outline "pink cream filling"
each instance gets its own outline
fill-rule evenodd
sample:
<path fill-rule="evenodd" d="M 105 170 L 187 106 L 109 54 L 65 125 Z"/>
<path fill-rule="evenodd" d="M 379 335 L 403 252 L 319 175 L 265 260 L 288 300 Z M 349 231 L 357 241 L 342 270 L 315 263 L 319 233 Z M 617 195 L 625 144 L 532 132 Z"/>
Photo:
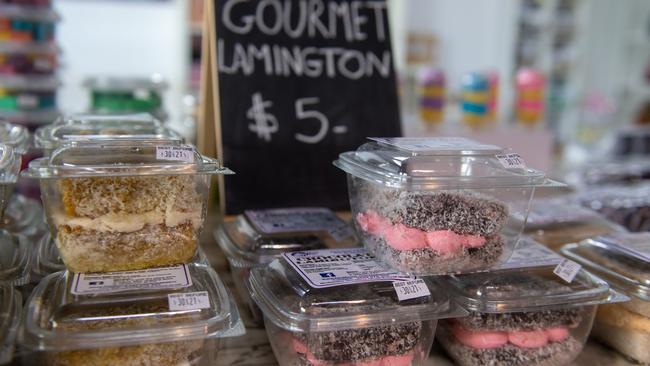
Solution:
<path fill-rule="evenodd" d="M 548 342 L 560 342 L 565 340 L 569 335 L 569 330 L 565 327 L 557 327 L 544 329 L 533 331 L 470 331 L 457 324 L 453 326 L 452 331 L 456 339 L 461 343 L 467 346 L 478 349 L 490 349 L 497 348 L 509 343 L 521 348 L 537 348 L 545 346 Z"/>
<path fill-rule="evenodd" d="M 411 366 L 414 358 L 413 350 L 403 355 L 387 356 L 365 361 L 342 363 L 336 363 L 317 359 L 309 350 L 305 344 L 294 338 L 292 342 L 292 347 L 295 352 L 304 354 L 308 361 L 314 366 L 330 366 L 334 365 L 339 366 Z"/>
<path fill-rule="evenodd" d="M 359 213 L 356 218 L 358 223 L 362 229 L 370 234 L 381 237 L 394 249 L 402 251 L 429 248 L 442 255 L 453 253 L 465 247 L 474 248 L 483 246 L 486 242 L 485 238 L 477 235 L 463 235 L 457 234 L 450 230 L 425 231 L 418 229 L 408 227 L 400 223 L 394 224 L 373 210 L 369 210 L 365 213 Z"/>

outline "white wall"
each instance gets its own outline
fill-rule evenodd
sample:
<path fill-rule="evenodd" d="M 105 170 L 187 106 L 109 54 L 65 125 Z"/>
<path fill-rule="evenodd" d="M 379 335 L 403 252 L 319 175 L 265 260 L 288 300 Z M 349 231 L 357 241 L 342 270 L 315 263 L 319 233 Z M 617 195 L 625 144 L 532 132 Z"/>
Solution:
<path fill-rule="evenodd" d="M 171 85 L 165 96 L 165 105 L 173 120 L 178 120 L 181 109 L 181 100 L 187 89 L 189 70 L 189 41 L 187 21 L 187 0 L 168 0 L 156 1 L 134 0 L 113 1 L 107 0 L 55 0 L 54 5 L 57 11 L 61 14 L 62 20 L 57 30 L 57 38 L 62 50 L 63 67 L 60 75 L 64 84 L 59 95 L 59 105 L 64 112 L 72 112 L 85 111 L 89 106 L 89 96 L 87 90 L 80 85 L 86 77 L 94 75 L 129 76 L 147 76 L 155 72 L 161 73 Z"/>

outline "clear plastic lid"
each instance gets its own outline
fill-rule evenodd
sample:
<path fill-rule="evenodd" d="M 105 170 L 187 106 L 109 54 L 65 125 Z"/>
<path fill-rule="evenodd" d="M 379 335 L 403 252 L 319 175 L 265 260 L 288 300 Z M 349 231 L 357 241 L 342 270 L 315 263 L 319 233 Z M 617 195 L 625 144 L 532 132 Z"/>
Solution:
<path fill-rule="evenodd" d="M 78 141 L 104 139 L 168 139 L 182 142 L 182 137 L 175 132 L 163 126 L 159 121 L 149 114 L 143 113 L 139 114 L 107 115 L 77 115 L 61 118 L 51 125 L 39 128 L 35 133 L 35 144 L 36 148 L 54 149 L 69 141 Z"/>
<path fill-rule="evenodd" d="M 577 244 L 568 244 L 562 248 L 562 253 L 569 258 L 579 263 L 627 294 L 650 302 L 650 252 L 650 233 L 616 233 L 585 240 Z"/>
<path fill-rule="evenodd" d="M 527 217 L 524 216 L 525 210 L 517 210 L 513 212 L 513 219 L 517 222 L 526 222 L 526 229 L 530 229 L 543 228 L 558 225 L 577 224 L 587 222 L 601 221 L 606 220 L 596 212 L 561 198 L 545 198 L 543 199 L 534 199 L 531 204 L 530 210 Z"/>
<path fill-rule="evenodd" d="M 61 86 L 61 82 L 55 76 L 36 76 L 14 75 L 0 75 L 0 88 L 5 89 L 27 91 L 35 91 L 56 92 L 57 88 Z"/>
<path fill-rule="evenodd" d="M 579 270 L 574 279 L 568 283 L 553 272 L 554 266 L 531 267 L 471 274 L 438 277 L 436 281 L 451 294 L 453 300 L 467 310 L 476 312 L 493 313 L 527 312 L 597 304 L 609 301 L 611 294 L 608 284 L 583 269 Z"/>
<path fill-rule="evenodd" d="M 22 299 L 20 294 L 10 286 L 0 286 L 0 364 L 4 364 L 10 362 L 12 358 L 14 348 L 14 344 L 18 327 L 20 321 L 22 309 Z"/>
<path fill-rule="evenodd" d="M 337 167 L 354 176 L 382 184 L 389 187 L 426 190 L 450 187 L 458 188 L 507 187 L 530 187 L 550 184 L 544 173 L 524 166 L 520 158 L 497 146 L 483 144 L 463 138 L 441 138 L 375 138 L 359 147 L 356 151 L 342 153 L 334 163 Z"/>
<path fill-rule="evenodd" d="M 154 74 L 149 77 L 116 77 L 112 76 L 92 77 L 85 80 L 83 84 L 87 87 L 94 91 L 105 91 L 109 92 L 116 91 L 132 91 L 140 89 L 153 90 L 159 91 L 164 90 L 168 87 L 168 84 L 160 74 Z"/>
<path fill-rule="evenodd" d="M 20 171 L 21 159 L 20 155 L 16 155 L 12 147 L 2 143 L 0 143 L 0 184 L 12 184 L 16 183 Z M 7 187 L 2 187 L 6 192 L 0 192 L 0 200 L 2 200 L 2 211 L 3 211 L 11 192 L 7 192 Z"/>
<path fill-rule="evenodd" d="M 273 261 L 268 266 L 252 268 L 249 282 L 252 297 L 268 318 L 279 327 L 292 331 L 306 332 L 364 328 L 405 322 L 422 321 L 458 316 L 458 310 L 453 307 L 446 293 L 437 289 L 426 279 L 425 284 L 429 289 L 430 295 L 409 300 L 399 301 L 391 281 L 360 283 L 323 288 L 313 288 L 282 258 Z"/>
<path fill-rule="evenodd" d="M 182 144 L 177 141 L 165 139 L 147 139 L 139 138 L 115 140 L 108 138 L 103 140 L 93 141 L 75 141 L 65 144 L 54 151 L 50 156 L 33 160 L 23 174 L 28 177 L 44 179 L 107 176 L 169 175 L 198 174 L 232 174 L 232 171 L 222 166 L 218 160 L 200 155 L 194 146 Z"/>
<path fill-rule="evenodd" d="M 149 344 L 229 336 L 240 324 L 237 309 L 228 292 L 214 270 L 208 266 L 191 264 L 186 266 L 191 282 L 190 286 L 178 288 L 135 290 L 98 294 L 76 295 L 72 292 L 74 275 L 67 271 L 54 273 L 43 279 L 34 290 L 26 306 L 23 326 L 21 330 L 21 343 L 30 349 L 50 351 L 58 351 Z M 173 301 L 178 298 L 196 297 L 195 301 Z"/>
<path fill-rule="evenodd" d="M 29 6 L 27 7 L 18 5 L 6 4 L 2 4 L 0 7 L 0 17 L 7 17 L 33 21 L 48 22 L 56 22 L 60 20 L 59 15 L 49 7 L 33 7 Z"/>
<path fill-rule="evenodd" d="M 350 226 L 329 209 L 314 207 L 310 208 L 301 208 L 248 211 L 231 222 L 225 222 L 216 229 L 214 233 L 216 240 L 231 262 L 243 267 L 249 267 L 267 264 L 283 253 L 293 251 L 326 248 L 339 248 L 355 246 L 357 240 Z"/>
<path fill-rule="evenodd" d="M 0 230 L 0 286 L 20 286 L 29 282 L 30 268 L 30 255 L 32 248 L 28 244 L 27 239 L 21 235 L 17 234 L 13 234 L 5 230 Z"/>
<path fill-rule="evenodd" d="M 29 132 L 25 127 L 17 125 L 12 124 L 4 121 L 0 121 L 0 143 L 11 146 L 16 154 L 24 154 L 28 151 L 30 143 L 30 136 Z"/>

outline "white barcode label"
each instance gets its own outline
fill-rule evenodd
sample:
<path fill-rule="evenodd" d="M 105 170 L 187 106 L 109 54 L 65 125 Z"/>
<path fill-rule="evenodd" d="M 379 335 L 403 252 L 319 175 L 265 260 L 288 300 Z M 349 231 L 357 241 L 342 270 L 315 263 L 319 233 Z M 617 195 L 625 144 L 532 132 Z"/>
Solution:
<path fill-rule="evenodd" d="M 424 280 L 420 279 L 408 281 L 399 281 L 393 282 L 393 286 L 397 294 L 399 301 L 403 301 L 411 299 L 423 297 L 431 295 L 429 290 Z"/>
<path fill-rule="evenodd" d="M 187 265 L 176 265 L 165 267 L 153 268 L 140 270 L 100 273 L 75 273 L 73 277 L 73 284 L 71 290 L 72 294 L 77 295 L 91 295 L 130 291 L 157 290 L 163 289 L 188 287 L 192 285 L 192 282 Z"/>
<path fill-rule="evenodd" d="M 568 283 L 571 283 L 581 269 L 581 265 L 568 259 L 563 259 L 555 268 L 553 272 L 558 276 Z"/>
<path fill-rule="evenodd" d="M 157 146 L 156 149 L 156 159 L 160 160 L 177 161 L 181 161 L 189 163 L 194 163 L 194 153 L 193 149 L 189 147 L 167 146 Z"/>
<path fill-rule="evenodd" d="M 505 168 L 510 169 L 525 169 L 526 167 L 525 163 L 519 154 L 513 153 L 509 154 L 505 154 L 495 155 L 495 156 Z"/>
<path fill-rule="evenodd" d="M 207 291 L 199 291 L 201 292 L 181 293 L 168 294 L 168 303 L 170 311 L 179 311 L 190 310 L 205 309 L 210 308 L 209 296 Z"/>

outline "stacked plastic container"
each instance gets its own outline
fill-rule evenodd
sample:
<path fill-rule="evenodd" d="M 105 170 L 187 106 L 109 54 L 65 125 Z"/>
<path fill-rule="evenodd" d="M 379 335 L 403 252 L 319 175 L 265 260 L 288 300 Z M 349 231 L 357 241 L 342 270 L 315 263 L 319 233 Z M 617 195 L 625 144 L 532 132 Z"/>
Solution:
<path fill-rule="evenodd" d="M 616 288 L 629 296 L 633 300 L 619 304 L 611 304 L 599 308 L 594 325 L 594 335 L 615 349 L 642 364 L 650 364 L 650 353 L 648 349 L 650 342 L 650 251 L 647 246 L 650 241 L 650 233 L 619 233 L 586 240 L 577 244 L 570 244 L 562 248 L 563 254 L 592 271 L 606 280 Z"/>
<path fill-rule="evenodd" d="M 187 145 L 150 116 L 100 117 L 81 115 L 63 119 L 38 130 L 37 145 L 47 151 L 46 156 L 32 161 L 22 175 L 39 180 L 50 235 L 40 238 L 36 263 L 38 275 L 44 276 L 27 302 L 19 340 L 26 349 L 23 363 L 51 365 L 90 365 L 143 364 L 169 365 L 210 364 L 215 360 L 220 337 L 236 334 L 241 326 L 237 310 L 221 280 L 199 253 L 198 239 L 206 214 L 211 175 L 232 173 L 216 160 L 200 155 L 193 146 Z"/>

